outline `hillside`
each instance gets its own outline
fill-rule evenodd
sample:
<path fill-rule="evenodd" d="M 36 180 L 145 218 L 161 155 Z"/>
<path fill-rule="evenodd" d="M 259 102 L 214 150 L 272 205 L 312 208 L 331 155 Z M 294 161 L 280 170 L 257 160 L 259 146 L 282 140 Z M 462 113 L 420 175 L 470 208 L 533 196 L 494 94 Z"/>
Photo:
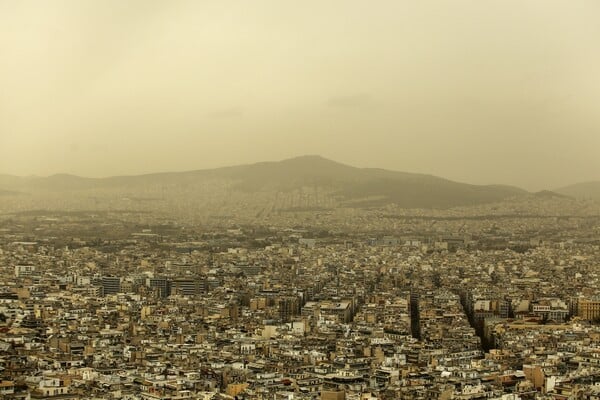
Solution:
<path fill-rule="evenodd" d="M 590 181 L 592 182 L 587 182 L 575 184 L 567 186 L 554 190 L 557 193 L 581 199 L 591 199 L 600 200 L 600 181 Z"/>
<path fill-rule="evenodd" d="M 233 190 L 242 193 L 273 192 L 288 192 L 305 188 L 319 188 L 325 190 L 344 204 L 352 204 L 356 206 L 395 203 L 402 207 L 413 208 L 448 207 L 488 203 L 528 193 L 516 187 L 496 185 L 473 185 L 456 182 L 430 175 L 401 172 L 372 168 L 358 168 L 346 165 L 317 156 L 304 156 L 276 162 L 263 162 L 254 164 L 194 171 L 100 178 L 84 178 L 72 175 L 60 174 L 47 177 L 28 177 L 0 176 L 0 185 L 3 189 L 28 193 L 103 190 L 126 191 L 131 195 L 135 195 L 136 190 L 150 191 L 159 187 L 166 195 L 202 185 L 207 182 L 224 182 Z"/>

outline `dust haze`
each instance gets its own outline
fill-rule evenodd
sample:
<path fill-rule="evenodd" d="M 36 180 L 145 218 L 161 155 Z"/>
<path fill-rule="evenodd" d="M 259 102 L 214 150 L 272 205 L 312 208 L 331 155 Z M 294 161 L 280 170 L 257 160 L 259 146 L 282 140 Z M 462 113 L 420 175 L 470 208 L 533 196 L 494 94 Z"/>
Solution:
<path fill-rule="evenodd" d="M 588 1 L 418 1 L 311 1 L 264 1 L 202 1 L 106 1 L 0 2 L 0 173 L 18 175 L 68 173 L 91 177 L 200 169 L 317 154 L 346 164 L 428 174 L 474 184 L 511 184 L 530 190 L 549 189 L 573 183 L 599 179 L 600 77 L 600 3 Z"/>

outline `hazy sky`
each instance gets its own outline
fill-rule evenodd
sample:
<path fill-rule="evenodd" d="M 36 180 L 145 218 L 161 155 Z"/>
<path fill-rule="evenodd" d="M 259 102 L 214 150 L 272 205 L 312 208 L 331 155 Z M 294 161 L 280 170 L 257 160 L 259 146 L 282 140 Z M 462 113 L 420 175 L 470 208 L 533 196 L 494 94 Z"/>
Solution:
<path fill-rule="evenodd" d="M 0 0 L 0 173 L 46 175 L 63 172 L 94 176 L 196 169 L 316 154 L 357 166 L 369 166 L 433 174 L 470 183 L 509 183 L 532 189 L 550 188 L 568 183 L 600 179 L 600 1 L 513 0 L 391 0 L 363 1 L 341 0 L 140 1 L 106 0 L 38 1 Z"/>

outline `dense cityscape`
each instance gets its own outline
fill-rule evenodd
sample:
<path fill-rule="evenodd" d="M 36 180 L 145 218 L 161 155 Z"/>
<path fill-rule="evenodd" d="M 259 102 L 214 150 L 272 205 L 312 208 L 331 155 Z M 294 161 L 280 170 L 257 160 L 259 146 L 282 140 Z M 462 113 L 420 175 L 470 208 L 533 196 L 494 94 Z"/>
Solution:
<path fill-rule="evenodd" d="M 600 400 L 600 0 L 315 0 L 0 0 L 0 400 Z"/>
<path fill-rule="evenodd" d="M 600 216 L 597 203 L 544 195 L 486 205 L 442 210 L 405 210 L 394 207 L 311 211 L 273 210 L 262 225 L 247 218 L 210 219 L 191 225 L 171 215 L 123 210 L 17 211 L 3 213 L 0 234 L 1 291 L 0 296 L 0 397 L 20 399 L 371 399 L 535 399 L 598 398 L 600 394 Z"/>

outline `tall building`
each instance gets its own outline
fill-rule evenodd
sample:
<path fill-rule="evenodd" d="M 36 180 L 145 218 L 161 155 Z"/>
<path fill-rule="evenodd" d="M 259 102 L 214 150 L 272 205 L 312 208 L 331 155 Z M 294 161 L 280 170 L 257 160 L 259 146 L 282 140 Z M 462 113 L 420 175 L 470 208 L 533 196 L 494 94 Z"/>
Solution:
<path fill-rule="evenodd" d="M 194 296 L 202 294 L 206 292 L 206 283 L 203 279 L 197 278 L 179 278 L 172 281 L 171 286 L 171 293 L 186 296 Z"/>
<path fill-rule="evenodd" d="M 290 296 L 286 296 L 278 299 L 277 301 L 280 320 L 283 322 L 289 322 L 293 316 L 299 315 L 300 311 L 300 303 L 298 297 Z"/>
<path fill-rule="evenodd" d="M 579 299 L 577 309 L 579 317 L 585 320 L 593 321 L 600 319 L 600 299 L 589 300 L 587 299 Z"/>
<path fill-rule="evenodd" d="M 102 294 L 105 296 L 111 294 L 115 294 L 121 292 L 121 281 L 119 277 L 111 276 L 105 276 L 101 278 Z"/>
<path fill-rule="evenodd" d="M 171 281 L 165 278 L 150 278 L 148 281 L 148 286 L 152 289 L 157 293 L 158 297 L 164 298 L 168 297 L 171 293 Z"/>

